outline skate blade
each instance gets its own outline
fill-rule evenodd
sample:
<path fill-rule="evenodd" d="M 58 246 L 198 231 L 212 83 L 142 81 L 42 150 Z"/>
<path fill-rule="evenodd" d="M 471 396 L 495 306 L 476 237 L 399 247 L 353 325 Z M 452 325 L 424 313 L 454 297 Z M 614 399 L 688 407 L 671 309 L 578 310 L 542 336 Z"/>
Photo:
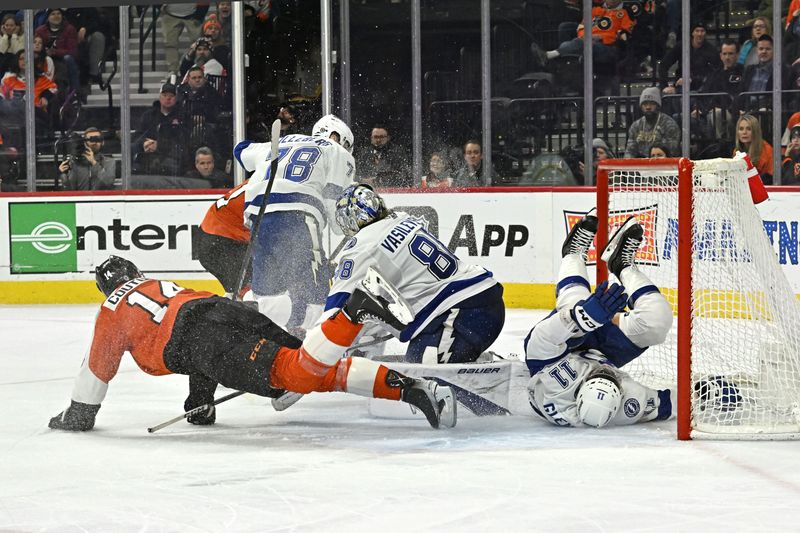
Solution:
<path fill-rule="evenodd" d="M 362 284 L 367 291 L 374 296 L 378 297 L 382 297 L 389 302 L 388 309 L 397 320 L 404 324 L 408 324 L 413 321 L 414 316 L 410 306 L 395 287 L 382 276 L 377 270 L 370 266 L 367 270 L 366 277 L 362 280 Z"/>
<path fill-rule="evenodd" d="M 293 405 L 303 397 L 304 395 L 300 393 L 291 392 L 287 392 L 277 398 L 272 398 L 271 403 L 275 411 L 281 411 L 285 410 Z"/>
<path fill-rule="evenodd" d="M 635 216 L 630 216 L 623 224 L 617 228 L 604 249 L 601 256 L 601 260 L 607 262 L 617 247 L 622 234 L 629 228 L 638 223 L 638 222 Z"/>

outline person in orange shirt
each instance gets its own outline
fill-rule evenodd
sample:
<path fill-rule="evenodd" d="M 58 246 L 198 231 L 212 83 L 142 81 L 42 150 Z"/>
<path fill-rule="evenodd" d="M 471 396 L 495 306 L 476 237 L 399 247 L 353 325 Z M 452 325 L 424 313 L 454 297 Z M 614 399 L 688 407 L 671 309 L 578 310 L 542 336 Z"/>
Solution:
<path fill-rule="evenodd" d="M 452 427 L 456 424 L 456 405 L 452 388 L 438 385 L 434 380 L 410 378 L 364 357 L 341 357 L 368 320 L 379 320 L 398 329 L 406 326 L 400 317 L 410 321 L 412 312 L 388 292 L 376 290 L 374 284 L 355 290 L 341 310 L 310 330 L 302 343 L 246 304 L 204 292 L 185 289 L 171 282 L 145 278 L 133 262 L 112 255 L 96 269 L 97 287 L 106 297 L 97 316 L 90 350 L 75 381 L 69 407 L 49 420 L 49 428 L 73 431 L 91 430 L 111 380 L 115 377 L 126 350 L 144 372 L 156 376 L 175 373 L 189 375 L 189 394 L 184 404 L 185 411 L 213 402 L 217 384 L 258 395 L 275 398 L 287 391 L 300 393 L 341 391 L 359 395 L 406 402 L 423 412 L 433 428 Z M 204 412 L 187 418 L 188 422 L 199 425 L 214 424 L 217 415 L 212 405 Z"/>
<path fill-rule="evenodd" d="M 24 50 L 20 50 L 17 54 L 17 66 L 13 69 L 11 74 L 4 76 L 0 85 L 0 98 L 7 100 L 21 99 L 25 93 L 26 89 L 26 65 L 25 61 Z M 46 108 L 50 100 L 57 94 L 58 90 L 57 85 L 53 81 L 42 74 L 38 69 L 34 69 L 35 80 L 34 85 L 35 106 L 39 108 Z"/>
<path fill-rule="evenodd" d="M 754 115 L 746 114 L 741 116 L 737 122 L 736 129 L 736 141 L 734 151 L 734 155 L 737 151 L 747 153 L 753 163 L 758 171 L 764 184 L 769 185 L 773 183 L 774 166 L 773 159 L 773 149 L 771 145 L 763 139 L 760 124 L 758 120 Z"/>
<path fill-rule="evenodd" d="M 635 22 L 621 0 L 606 0 L 600 5 L 595 5 L 592 9 L 592 24 L 591 33 L 593 44 L 592 51 L 595 64 L 612 64 L 616 62 L 618 57 L 617 46 L 618 41 L 624 41 L 634 28 Z M 557 49 L 545 52 L 539 48 L 534 42 L 531 46 L 534 57 L 542 66 L 546 66 L 547 62 L 562 55 L 583 55 L 584 23 L 578 25 L 576 38 L 562 42 Z"/>
<path fill-rule="evenodd" d="M 230 190 L 210 206 L 200 226 L 197 242 L 198 246 L 197 259 L 206 270 L 217 278 L 224 288 L 227 297 L 232 297 L 237 289 L 238 279 L 242 263 L 246 260 L 245 256 L 250 235 L 249 229 L 244 225 L 244 188 L 247 182 Z M 252 269 L 248 266 L 244 286 L 249 285 Z"/>

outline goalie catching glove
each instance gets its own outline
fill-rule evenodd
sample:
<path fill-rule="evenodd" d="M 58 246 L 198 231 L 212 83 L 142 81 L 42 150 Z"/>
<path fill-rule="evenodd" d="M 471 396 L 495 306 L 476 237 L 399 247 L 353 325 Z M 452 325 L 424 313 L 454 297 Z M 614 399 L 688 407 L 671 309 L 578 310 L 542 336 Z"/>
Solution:
<path fill-rule="evenodd" d="M 596 287 L 596 291 L 588 299 L 579 301 L 570 312 L 570 316 L 581 331 L 587 333 L 595 330 L 612 320 L 615 314 L 624 310 L 628 297 L 624 291 L 624 287 L 616 283 L 609 286 L 607 280 Z"/>
<path fill-rule="evenodd" d="M 92 429 L 95 423 L 95 417 L 100 408 L 100 405 L 85 404 L 72 400 L 69 407 L 51 419 L 49 423 L 49 428 L 70 431 L 87 431 Z"/>

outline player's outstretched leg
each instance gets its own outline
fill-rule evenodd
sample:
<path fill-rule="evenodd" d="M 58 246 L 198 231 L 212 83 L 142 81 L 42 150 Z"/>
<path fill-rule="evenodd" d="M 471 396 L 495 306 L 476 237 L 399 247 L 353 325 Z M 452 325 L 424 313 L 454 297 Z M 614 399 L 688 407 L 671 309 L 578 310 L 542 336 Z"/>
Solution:
<path fill-rule="evenodd" d="M 577 254 L 581 256 L 584 262 L 588 259 L 588 252 L 593 242 L 598 229 L 598 221 L 595 208 L 593 208 L 578 222 L 573 226 L 564 242 L 562 246 L 562 257 L 572 254 Z"/>
<path fill-rule="evenodd" d="M 607 263 L 609 269 L 617 278 L 621 280 L 621 274 L 624 269 L 634 266 L 636 253 L 642 242 L 644 232 L 642 227 L 635 217 L 631 217 L 615 231 L 602 253 L 601 259 Z"/>
<path fill-rule="evenodd" d="M 590 283 L 586 263 L 588 256 L 588 252 L 594 240 L 598 227 L 598 220 L 596 216 L 596 210 L 594 208 L 572 227 L 562 246 L 562 257 L 556 282 L 556 308 L 560 310 L 567 307 L 572 308 L 577 301 L 587 298 L 590 293 Z"/>

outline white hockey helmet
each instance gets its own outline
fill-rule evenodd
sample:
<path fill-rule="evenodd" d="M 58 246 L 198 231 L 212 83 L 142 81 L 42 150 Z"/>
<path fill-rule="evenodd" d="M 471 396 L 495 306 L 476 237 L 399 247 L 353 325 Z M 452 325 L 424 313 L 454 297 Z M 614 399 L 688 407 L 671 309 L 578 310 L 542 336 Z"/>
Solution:
<path fill-rule="evenodd" d="M 350 186 L 341 194 L 336 203 L 336 221 L 346 236 L 353 236 L 362 228 L 376 221 L 384 218 L 389 212 L 382 197 L 369 186 L 364 184 L 356 184 Z"/>
<path fill-rule="evenodd" d="M 321 137 L 327 139 L 335 132 L 338 136 L 338 143 L 350 153 L 353 149 L 354 137 L 352 131 L 343 121 L 333 114 L 329 114 L 324 116 L 315 123 L 312 129 L 312 137 Z"/>
<path fill-rule="evenodd" d="M 587 378 L 581 386 L 576 397 L 578 416 L 581 422 L 587 425 L 600 428 L 608 424 L 613 418 L 619 409 L 622 399 L 622 394 L 616 376 L 609 372 L 600 370 Z"/>

